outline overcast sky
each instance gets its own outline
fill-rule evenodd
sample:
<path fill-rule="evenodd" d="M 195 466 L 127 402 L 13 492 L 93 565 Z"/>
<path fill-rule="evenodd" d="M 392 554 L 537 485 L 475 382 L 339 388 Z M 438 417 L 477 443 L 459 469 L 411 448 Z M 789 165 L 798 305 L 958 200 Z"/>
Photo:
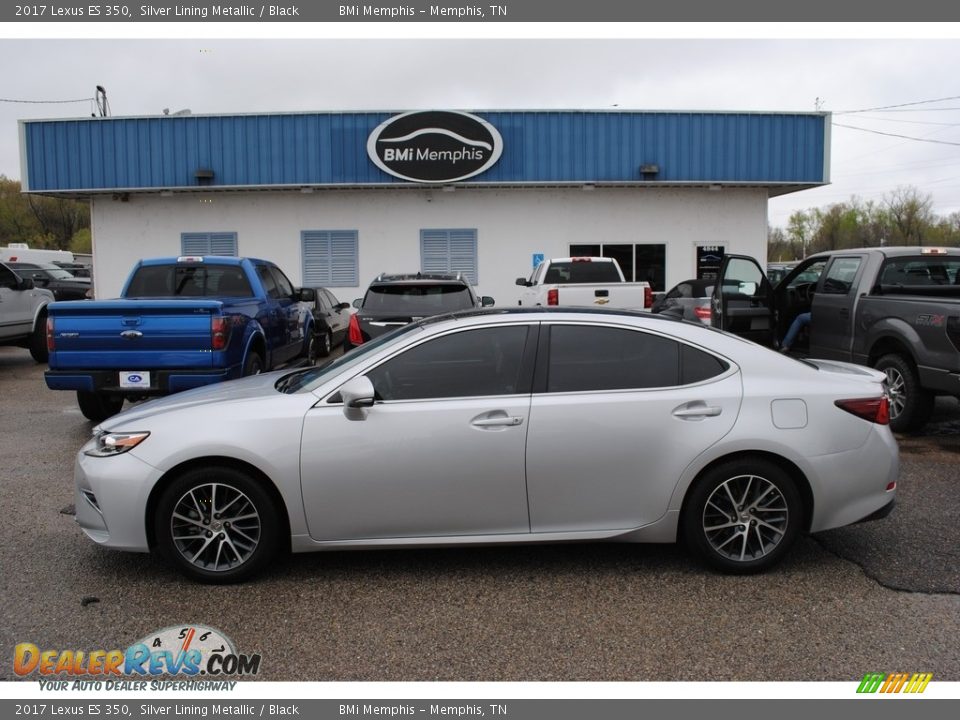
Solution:
<path fill-rule="evenodd" d="M 855 196 L 879 202 L 898 186 L 910 185 L 933 197 L 935 213 L 943 215 L 960 210 L 960 40 L 550 40 L 546 39 L 370 40 L 132 40 L 0 39 L 0 67 L 5 68 L 0 94 L 0 174 L 20 179 L 17 119 L 88 116 L 95 110 L 92 101 L 66 104 L 7 102 L 11 100 L 50 101 L 93 97 L 97 84 L 105 87 L 113 116 L 150 115 L 187 108 L 197 114 L 295 111 L 443 109 L 584 109 L 814 111 L 818 98 L 822 108 L 836 113 L 954 97 L 945 101 L 863 113 L 835 115 L 832 134 L 831 185 L 770 200 L 770 223 L 782 227 L 793 210 L 829 205 Z M 881 135 L 876 132 L 933 140 L 942 144 Z M 864 129 L 837 127 L 836 122 Z"/>

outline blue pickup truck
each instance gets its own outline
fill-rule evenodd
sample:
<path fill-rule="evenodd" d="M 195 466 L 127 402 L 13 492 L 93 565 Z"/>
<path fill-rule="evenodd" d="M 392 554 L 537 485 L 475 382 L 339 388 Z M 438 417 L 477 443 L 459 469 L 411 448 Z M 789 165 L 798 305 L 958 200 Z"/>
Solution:
<path fill-rule="evenodd" d="M 125 399 L 135 400 L 172 393 L 277 368 L 308 354 L 313 320 L 310 308 L 316 299 L 314 289 L 296 289 L 275 264 L 260 259 L 206 256 L 150 259 L 137 262 L 126 282 L 119 300 L 56 302 L 49 306 L 47 323 L 48 369 L 44 377 L 50 389 L 76 391 L 80 410 L 89 419 L 98 423 L 120 411 Z"/>

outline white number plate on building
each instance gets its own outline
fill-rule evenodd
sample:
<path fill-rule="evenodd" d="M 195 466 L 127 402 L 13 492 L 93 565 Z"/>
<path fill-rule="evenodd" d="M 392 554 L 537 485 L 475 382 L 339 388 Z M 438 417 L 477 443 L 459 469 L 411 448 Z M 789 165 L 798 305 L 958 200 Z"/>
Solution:
<path fill-rule="evenodd" d="M 122 388 L 150 388 L 150 373 L 146 371 L 121 371 L 119 374 L 119 386 Z"/>

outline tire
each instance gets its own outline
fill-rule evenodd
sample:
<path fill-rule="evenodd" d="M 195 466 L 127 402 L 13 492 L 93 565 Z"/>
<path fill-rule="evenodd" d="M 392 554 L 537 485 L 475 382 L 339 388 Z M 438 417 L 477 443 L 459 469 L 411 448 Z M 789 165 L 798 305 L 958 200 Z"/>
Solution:
<path fill-rule="evenodd" d="M 803 505 L 798 490 L 789 475 L 776 465 L 762 458 L 729 461 L 710 469 L 696 481 L 688 496 L 681 520 L 681 534 L 686 544 L 705 564 L 724 573 L 749 574 L 766 571 L 780 562 L 796 539 L 803 521 Z"/>
<path fill-rule="evenodd" d="M 319 333 L 314 333 L 311 338 L 308 359 L 311 364 L 315 364 L 319 358 L 324 358 L 329 356 L 332 351 L 332 334 L 328 329 Z"/>
<path fill-rule="evenodd" d="M 264 372 L 264 362 L 258 351 L 252 350 L 245 359 L 242 371 L 242 376 L 246 377 L 247 376 L 257 375 Z"/>
<path fill-rule="evenodd" d="M 31 334 L 29 341 L 29 350 L 32 357 L 39 364 L 48 363 L 49 357 L 46 335 L 47 316 L 45 312 L 39 315 L 35 326 Z"/>
<path fill-rule="evenodd" d="M 905 432 L 917 429 L 926 423 L 933 411 L 935 396 L 922 388 L 915 367 L 911 361 L 898 354 L 892 353 L 880 357 L 874 365 L 877 370 L 881 370 L 887 375 L 886 386 L 890 407 L 890 429 L 895 432 Z"/>
<path fill-rule="evenodd" d="M 197 581 L 210 584 L 224 584 L 244 581 L 262 571 L 275 556 L 279 547 L 281 522 L 277 507 L 262 482 L 235 468 L 212 466 L 190 470 L 177 478 L 166 487 L 159 499 L 153 519 L 154 533 L 160 553 L 183 574 Z"/>
<path fill-rule="evenodd" d="M 117 395 L 113 395 L 101 392 L 95 392 L 77 391 L 77 397 L 78 405 L 84 417 L 95 423 L 99 423 L 120 412 L 124 402 L 124 397 Z"/>

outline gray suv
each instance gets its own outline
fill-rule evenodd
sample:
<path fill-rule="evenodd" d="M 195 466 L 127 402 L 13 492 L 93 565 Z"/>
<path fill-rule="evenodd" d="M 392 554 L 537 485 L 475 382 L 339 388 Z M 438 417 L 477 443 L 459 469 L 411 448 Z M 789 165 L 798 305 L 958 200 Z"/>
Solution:
<path fill-rule="evenodd" d="M 344 351 L 349 350 L 392 329 L 426 317 L 494 305 L 494 298 L 487 296 L 478 297 L 463 273 L 452 273 L 380 274 L 369 286 L 363 298 L 354 300 L 353 304 L 358 312 L 351 316 L 347 335 L 344 341 Z"/>
<path fill-rule="evenodd" d="M 46 337 L 46 329 L 47 305 L 55 300 L 51 291 L 34 287 L 33 279 L 23 278 L 0 262 L 0 345 L 13 345 L 28 348 L 35 361 L 39 363 L 47 363 L 48 355 Z"/>

